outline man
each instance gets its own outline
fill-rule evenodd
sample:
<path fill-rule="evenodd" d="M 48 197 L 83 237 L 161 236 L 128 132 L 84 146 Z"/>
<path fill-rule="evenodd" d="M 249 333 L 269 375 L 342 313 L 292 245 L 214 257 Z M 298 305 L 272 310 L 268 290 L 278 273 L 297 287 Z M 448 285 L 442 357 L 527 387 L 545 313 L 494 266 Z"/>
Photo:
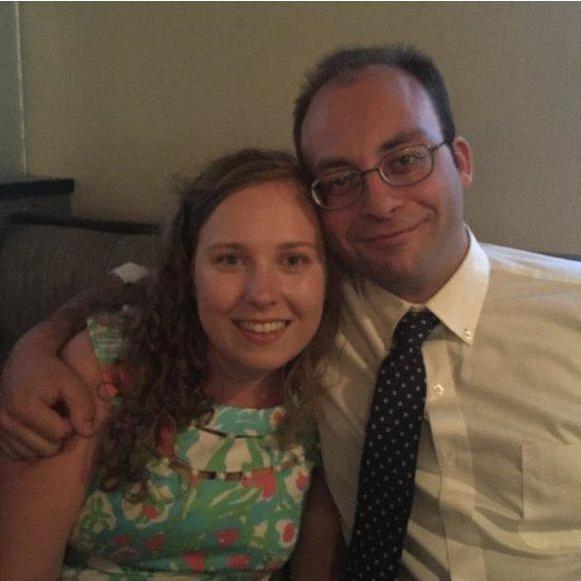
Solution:
<path fill-rule="evenodd" d="M 331 390 L 321 409 L 320 431 L 327 478 L 340 512 L 345 536 L 350 540 L 361 507 L 357 481 L 363 449 L 369 443 L 373 420 L 377 370 L 392 347 L 394 328 L 409 310 L 434 313 L 440 322 L 421 347 L 427 392 L 415 477 L 415 495 L 399 579 L 508 580 L 571 580 L 581 578 L 581 359 L 577 347 L 581 334 L 581 269 L 579 265 L 519 251 L 494 247 L 482 248 L 464 224 L 462 194 L 472 180 L 472 154 L 468 142 L 456 134 L 443 81 L 429 59 L 413 51 L 386 47 L 341 51 L 324 60 L 313 73 L 297 102 L 295 113 L 295 139 L 298 155 L 313 180 L 313 195 L 318 204 L 330 247 L 350 276 L 345 288 L 346 305 L 341 332 L 328 362 Z M 26 400 L 38 403 L 38 396 L 14 378 L 7 387 L 0 428 L 16 433 L 17 417 L 34 425 L 23 409 Z M 41 438 L 24 427 L 18 444 L 32 452 Z M 75 427 L 89 414 L 84 411 L 71 416 Z M 52 431 L 53 443 L 44 447 L 57 446 L 59 435 Z M 53 422 L 45 409 L 45 425 Z M 388 428 L 398 426 L 398 414 Z"/>

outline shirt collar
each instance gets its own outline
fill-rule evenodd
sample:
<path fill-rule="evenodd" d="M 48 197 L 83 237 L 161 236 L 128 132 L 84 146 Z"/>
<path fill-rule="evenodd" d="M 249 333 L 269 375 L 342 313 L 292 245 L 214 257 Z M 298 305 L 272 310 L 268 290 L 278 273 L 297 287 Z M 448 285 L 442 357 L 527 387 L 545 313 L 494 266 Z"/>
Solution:
<path fill-rule="evenodd" d="M 445 285 L 424 305 L 433 313 L 459 338 L 468 345 L 472 345 L 475 337 L 478 322 L 488 287 L 490 272 L 490 266 L 488 258 L 472 233 L 468 228 L 470 242 L 468 251 L 462 263 Z"/>

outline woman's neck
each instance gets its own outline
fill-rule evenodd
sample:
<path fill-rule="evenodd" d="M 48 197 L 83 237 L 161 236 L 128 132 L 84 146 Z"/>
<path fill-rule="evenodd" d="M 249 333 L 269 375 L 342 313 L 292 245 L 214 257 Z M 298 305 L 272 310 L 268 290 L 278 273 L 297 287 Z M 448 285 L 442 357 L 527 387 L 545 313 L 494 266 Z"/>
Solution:
<path fill-rule="evenodd" d="M 283 400 L 283 388 L 282 375 L 279 371 L 260 378 L 254 378 L 232 377 L 220 370 L 211 371 L 210 377 L 204 389 L 204 393 L 218 403 L 235 407 L 252 408 L 260 409 L 280 405 Z"/>

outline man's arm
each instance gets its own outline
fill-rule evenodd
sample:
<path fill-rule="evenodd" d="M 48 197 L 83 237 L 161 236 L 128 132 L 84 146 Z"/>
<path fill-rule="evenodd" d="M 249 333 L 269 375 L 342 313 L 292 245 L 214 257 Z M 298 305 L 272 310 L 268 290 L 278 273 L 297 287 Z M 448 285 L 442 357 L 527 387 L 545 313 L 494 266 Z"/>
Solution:
<path fill-rule="evenodd" d="M 31 329 L 16 343 L 5 365 L 0 382 L 0 450 L 11 459 L 31 460 L 53 454 L 59 450 L 63 442 L 74 431 L 86 437 L 92 436 L 95 407 L 93 393 L 74 370 L 62 362 L 59 356 L 60 350 L 84 324 L 87 317 L 102 304 L 121 294 L 124 284 L 116 274 L 108 274 L 100 285 L 82 291 L 48 318 Z"/>
<path fill-rule="evenodd" d="M 108 403 L 96 396 L 96 435 L 91 438 L 83 438 L 77 435 L 69 438 L 58 454 L 33 463 L 17 462 L 0 455 L 0 578 L 13 581 L 51 581 L 59 578 L 66 546 L 91 482 L 100 435 L 108 414 Z M 99 365 L 94 355 L 88 331 L 84 331 L 76 336 L 65 348 L 63 355 L 65 361 L 94 392 L 101 382 Z"/>

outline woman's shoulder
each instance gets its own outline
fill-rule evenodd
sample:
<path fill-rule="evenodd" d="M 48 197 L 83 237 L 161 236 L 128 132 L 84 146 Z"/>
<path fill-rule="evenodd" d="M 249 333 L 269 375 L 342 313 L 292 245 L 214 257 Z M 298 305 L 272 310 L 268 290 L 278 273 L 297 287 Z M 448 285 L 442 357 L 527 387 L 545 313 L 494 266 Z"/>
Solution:
<path fill-rule="evenodd" d="M 124 334 L 124 323 L 125 315 L 119 311 L 92 315 L 87 321 L 87 326 L 67 343 L 63 349 L 61 355 L 63 361 L 77 373 L 90 388 L 98 390 L 101 385 L 110 383 L 115 386 L 117 382 L 116 377 L 121 374 L 126 356 L 126 342 Z"/>
<path fill-rule="evenodd" d="M 95 356 L 100 363 L 106 365 L 110 365 L 118 363 L 126 358 L 127 341 L 126 336 L 126 325 L 129 314 L 125 308 L 117 311 L 100 313 L 90 316 L 87 321 L 87 330 Z"/>

